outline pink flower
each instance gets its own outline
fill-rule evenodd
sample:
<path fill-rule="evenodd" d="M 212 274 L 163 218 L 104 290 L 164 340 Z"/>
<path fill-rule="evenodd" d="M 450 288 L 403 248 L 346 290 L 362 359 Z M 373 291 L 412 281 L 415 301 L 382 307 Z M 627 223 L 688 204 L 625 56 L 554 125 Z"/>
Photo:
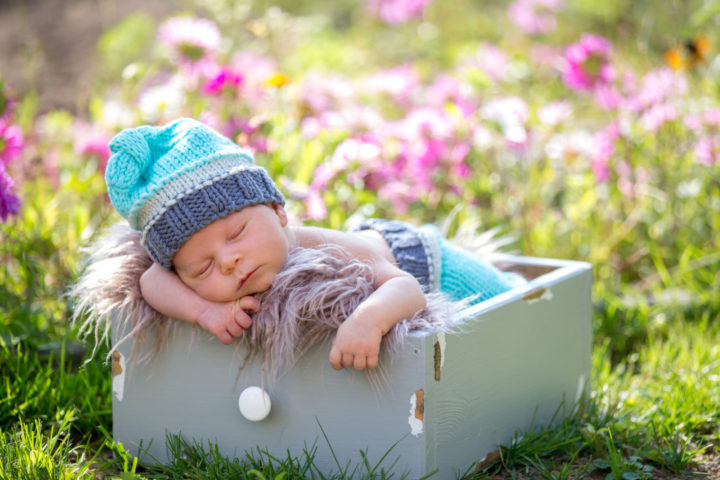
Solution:
<path fill-rule="evenodd" d="M 441 73 L 433 82 L 427 90 L 425 94 L 425 100 L 428 104 L 442 109 L 449 102 L 454 103 L 461 111 L 466 118 L 476 111 L 477 100 L 473 97 L 473 88 L 468 84 L 460 81 L 455 77 Z"/>
<path fill-rule="evenodd" d="M 599 85 L 610 83 L 614 76 L 612 68 L 609 62 L 609 57 L 612 47 L 608 40 L 599 36 L 588 34 L 583 34 L 580 41 L 567 47 L 565 54 L 566 64 L 563 79 L 568 87 L 577 91 L 590 91 Z"/>
<path fill-rule="evenodd" d="M 669 68 L 663 68 L 649 72 L 643 77 L 640 89 L 629 95 L 626 103 L 625 108 L 632 112 L 639 112 L 652 106 L 670 99 L 684 95 L 688 89 L 687 79 L 682 75 Z"/>
<path fill-rule="evenodd" d="M 684 124 L 696 134 L 698 135 L 702 135 L 704 131 L 708 130 L 720 132 L 720 109 L 712 109 L 700 113 L 687 115 L 684 119 Z"/>
<path fill-rule="evenodd" d="M 595 176 L 598 183 L 605 183 L 609 178 L 609 163 L 615 151 L 615 141 L 620 137 L 619 125 L 614 121 L 603 130 L 595 134 L 593 138 L 593 143 L 591 157 L 591 168 Z"/>
<path fill-rule="evenodd" d="M 4 167 L 0 164 L 0 220 L 6 221 L 9 215 L 15 215 L 19 212 L 20 202 L 19 198 L 13 194 L 12 189 L 14 182 L 6 173 Z"/>
<path fill-rule="evenodd" d="M 720 135 L 713 135 L 715 136 L 702 137 L 696 144 L 694 154 L 697 162 L 709 167 L 717 164 L 720 160 Z"/>
<path fill-rule="evenodd" d="M 495 81 L 502 81 L 507 78 L 510 65 L 510 57 L 505 51 L 493 44 L 484 42 L 477 51 L 475 58 L 478 68 Z"/>
<path fill-rule="evenodd" d="M 311 190 L 308 195 L 306 199 L 306 213 L 309 219 L 321 221 L 327 217 L 327 208 L 325 203 L 318 190 Z"/>
<path fill-rule="evenodd" d="M 224 91 L 236 92 L 243 79 L 242 75 L 240 73 L 236 72 L 234 68 L 229 66 L 218 66 L 217 69 L 207 75 L 204 82 L 201 90 L 204 95 L 215 96 L 220 94 Z"/>
<path fill-rule="evenodd" d="M 555 31 L 557 24 L 554 14 L 561 10 L 564 6 L 564 0 L 516 0 L 508 6 L 507 15 L 514 24 L 524 32 L 531 35 L 549 33 Z"/>
<path fill-rule="evenodd" d="M 375 73 L 364 80 L 364 86 L 367 91 L 374 94 L 386 94 L 396 101 L 401 104 L 407 104 L 411 95 L 417 88 L 420 82 L 420 78 L 411 65 L 403 65 Z"/>
<path fill-rule="evenodd" d="M 80 133 L 78 133 L 75 140 L 74 149 L 75 153 L 79 155 L 95 157 L 98 161 L 98 169 L 104 175 L 106 166 L 111 153 L 109 147 L 109 137 L 104 133 L 93 128 L 81 125 L 78 129 Z"/>
<path fill-rule="evenodd" d="M 19 156 L 24 146 L 24 139 L 22 131 L 18 125 L 10 124 L 9 120 L 4 119 L 0 119 L 0 166 L 5 166 L 15 159 Z"/>
<path fill-rule="evenodd" d="M 367 9 L 371 14 L 390 25 L 398 25 L 406 22 L 413 18 L 421 18 L 427 5 L 433 0 L 365 0 Z"/>
<path fill-rule="evenodd" d="M 645 111 L 641 116 L 639 121 L 642 127 L 649 132 L 654 133 L 665 123 L 673 120 L 677 118 L 677 112 L 675 107 L 673 104 L 665 103 L 654 105 Z"/>
<path fill-rule="evenodd" d="M 193 72 L 202 70 L 212 63 L 212 58 L 219 48 L 221 39 L 220 32 L 215 23 L 210 20 L 188 16 L 176 16 L 165 21 L 158 28 L 158 40 L 169 47 L 172 58 L 182 66 L 189 68 Z"/>
<path fill-rule="evenodd" d="M 309 108 L 311 114 L 320 114 L 330 110 L 336 110 L 341 108 L 352 100 L 355 95 L 354 87 L 347 79 L 339 75 L 335 75 L 323 72 L 310 72 L 304 78 L 302 84 L 302 89 L 300 93 L 300 100 L 304 107 Z"/>
<path fill-rule="evenodd" d="M 603 110 L 614 110 L 622 105 L 623 97 L 616 87 L 610 84 L 598 84 L 593 91 L 593 96 L 596 104 Z"/>

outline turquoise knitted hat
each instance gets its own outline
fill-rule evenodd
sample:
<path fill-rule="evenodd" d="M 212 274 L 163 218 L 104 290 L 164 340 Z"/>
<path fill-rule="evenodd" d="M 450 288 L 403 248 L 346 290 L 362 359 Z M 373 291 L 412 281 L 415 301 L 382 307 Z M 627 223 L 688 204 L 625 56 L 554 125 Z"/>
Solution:
<path fill-rule="evenodd" d="M 141 241 L 155 262 L 167 268 L 171 268 L 174 255 L 193 234 L 217 220 L 248 206 L 260 204 L 284 204 L 284 199 L 265 170 L 253 164 L 252 154 L 207 126 L 193 119 L 182 118 L 162 126 L 143 126 L 122 131 L 110 141 L 111 156 L 106 169 L 105 178 L 110 199 L 116 210 L 129 221 L 132 228 L 141 232 Z"/>

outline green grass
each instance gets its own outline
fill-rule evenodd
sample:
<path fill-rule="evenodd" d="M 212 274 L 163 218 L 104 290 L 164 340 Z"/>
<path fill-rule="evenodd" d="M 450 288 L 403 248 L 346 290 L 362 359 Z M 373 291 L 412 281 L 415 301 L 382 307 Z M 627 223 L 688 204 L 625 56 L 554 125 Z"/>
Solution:
<path fill-rule="evenodd" d="M 543 478 L 563 479 L 582 478 L 592 472 L 611 479 L 652 479 L 658 474 L 684 476 L 696 470 L 703 457 L 717 458 L 720 450 L 720 391 L 717 387 L 720 368 L 720 326 L 716 318 L 694 321 L 679 318 L 648 334 L 647 341 L 623 362 L 612 364 L 609 353 L 611 340 L 595 346 L 593 358 L 593 388 L 590 397 L 570 413 L 559 409 L 554 423 L 518 433 L 515 440 L 480 465 L 458 466 L 467 469 L 465 478 Z M 68 361 L 65 349 L 58 349 L 56 356 L 47 356 L 35 347 L 21 345 L 0 349 L 0 377 L 3 383 L 0 398 L 0 479 L 77 479 L 98 477 L 164 479 L 260 479 L 299 478 L 368 479 L 403 478 L 403 472 L 397 471 L 391 449 L 381 461 L 371 464 L 361 452 L 353 464 L 337 465 L 333 472 L 320 471 L 314 462 L 315 445 L 306 446 L 300 456 L 279 458 L 262 449 L 240 453 L 238 458 L 225 458 L 213 443 L 191 443 L 179 436 L 167 437 L 169 465 L 144 465 L 111 439 L 110 367 L 97 360 L 83 365 Z"/>

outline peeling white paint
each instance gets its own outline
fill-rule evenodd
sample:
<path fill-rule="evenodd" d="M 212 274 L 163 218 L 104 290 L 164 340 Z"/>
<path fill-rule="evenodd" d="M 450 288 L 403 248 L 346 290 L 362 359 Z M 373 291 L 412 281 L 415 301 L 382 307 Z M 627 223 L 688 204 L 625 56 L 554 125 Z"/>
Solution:
<path fill-rule="evenodd" d="M 440 359 L 440 367 L 442 368 L 444 364 L 445 358 L 445 351 L 446 345 L 445 332 L 439 332 L 437 335 L 437 341 L 440 347 L 441 358 Z"/>
<path fill-rule="evenodd" d="M 410 415 L 408 419 L 409 424 L 411 429 L 411 434 L 414 436 L 418 436 L 422 434 L 424 425 L 422 420 L 416 417 L 417 397 L 415 393 L 412 393 L 410 400 Z"/>
<path fill-rule="evenodd" d="M 124 356 L 117 351 L 113 353 L 113 371 L 112 390 L 115 397 L 118 401 L 122 401 L 124 396 L 124 390 L 126 370 L 126 361 Z"/>

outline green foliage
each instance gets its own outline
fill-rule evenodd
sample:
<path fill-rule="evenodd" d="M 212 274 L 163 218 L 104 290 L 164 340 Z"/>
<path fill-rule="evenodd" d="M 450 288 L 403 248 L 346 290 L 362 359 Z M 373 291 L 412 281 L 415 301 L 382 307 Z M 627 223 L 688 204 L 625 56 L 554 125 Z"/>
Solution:
<path fill-rule="evenodd" d="M 100 61 L 98 69 L 104 79 L 114 79 L 120 76 L 124 68 L 129 64 L 143 58 L 146 52 L 151 46 L 151 42 L 155 35 L 155 27 L 153 19 L 148 15 L 141 13 L 136 13 L 124 18 L 116 25 L 102 34 L 97 45 L 97 50 Z"/>

